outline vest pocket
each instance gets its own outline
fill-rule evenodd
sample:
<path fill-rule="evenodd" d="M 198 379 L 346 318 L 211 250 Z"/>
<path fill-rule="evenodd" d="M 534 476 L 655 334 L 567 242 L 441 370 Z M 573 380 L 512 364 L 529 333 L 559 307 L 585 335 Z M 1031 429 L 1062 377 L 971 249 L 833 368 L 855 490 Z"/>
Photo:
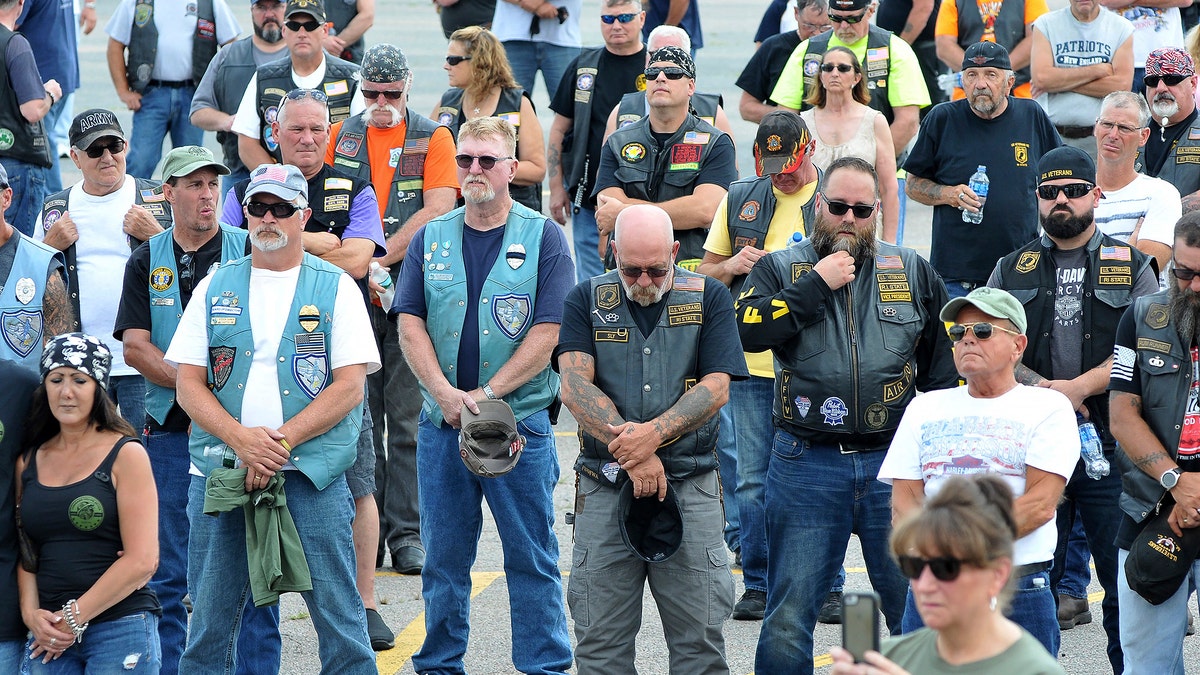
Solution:
<path fill-rule="evenodd" d="M 923 322 L 914 305 L 908 304 L 888 304 L 877 307 L 883 344 L 887 350 L 904 357 L 910 354 L 913 350 L 923 326 Z"/>

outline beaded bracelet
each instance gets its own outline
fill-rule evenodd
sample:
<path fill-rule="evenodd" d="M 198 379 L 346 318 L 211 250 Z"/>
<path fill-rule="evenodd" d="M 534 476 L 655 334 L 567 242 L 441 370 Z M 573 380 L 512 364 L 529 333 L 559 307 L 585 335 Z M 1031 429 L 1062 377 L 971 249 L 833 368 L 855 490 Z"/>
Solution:
<path fill-rule="evenodd" d="M 79 613 L 76 599 L 71 599 L 64 604 L 61 610 L 64 618 L 75 637 L 76 642 L 81 644 L 84 631 L 88 628 L 90 622 L 84 622 L 81 626 L 78 622 Z"/>

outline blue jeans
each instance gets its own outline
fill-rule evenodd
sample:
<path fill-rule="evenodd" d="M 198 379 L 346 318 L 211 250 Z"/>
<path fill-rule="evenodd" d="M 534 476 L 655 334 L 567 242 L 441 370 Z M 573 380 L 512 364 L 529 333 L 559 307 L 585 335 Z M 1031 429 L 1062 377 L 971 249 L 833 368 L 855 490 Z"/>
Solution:
<path fill-rule="evenodd" d="M 503 43 L 514 78 L 532 96 L 538 70 L 542 71 L 543 79 L 550 101 L 554 100 L 557 88 L 561 81 L 567 65 L 578 56 L 581 48 L 556 45 L 528 40 L 510 40 Z"/>
<path fill-rule="evenodd" d="M 1183 641 L 1185 636 L 1189 611 L 1187 606 L 1190 584 L 1186 579 L 1174 595 L 1161 604 L 1153 605 L 1129 588 L 1124 565 L 1130 551 L 1123 549 L 1117 549 L 1117 588 L 1121 610 L 1120 621 L 1120 634 L 1126 675 L 1184 675 Z M 1200 559 L 1192 564 L 1191 578 L 1195 579 L 1200 573 Z"/>
<path fill-rule="evenodd" d="M 599 237 L 597 224 L 594 209 L 583 207 L 572 216 L 572 232 L 577 282 L 582 282 L 604 273 L 604 264 L 598 253 Z M 574 195 L 573 191 L 569 190 L 569 194 Z"/>
<path fill-rule="evenodd" d="M 355 508 L 343 475 L 321 491 L 300 471 L 288 471 L 284 488 L 288 507 L 295 523 L 311 575 L 313 590 L 302 593 L 316 630 L 323 674 L 377 675 L 376 661 L 367 636 L 365 610 L 355 585 L 355 555 L 351 535 Z M 189 582 L 193 590 L 193 611 L 188 643 L 180 662 L 180 673 L 232 673 L 239 649 L 239 626 L 243 623 L 245 606 L 251 595 L 247 566 L 244 515 L 240 509 L 213 516 L 203 515 L 205 477 L 192 476 L 189 492 L 188 513 L 191 526 L 189 545 Z M 279 660 L 258 672 L 278 672 Z"/>
<path fill-rule="evenodd" d="M 1084 599 L 1088 597 L 1087 589 L 1091 579 L 1091 573 L 1088 565 L 1091 557 L 1078 508 L 1076 507 L 1071 518 L 1064 518 L 1065 514 L 1060 513 L 1059 525 L 1060 541 L 1064 525 L 1070 528 L 1066 542 L 1065 557 L 1061 566 L 1056 563 L 1055 571 L 1061 570 L 1061 576 L 1056 582 L 1052 573 L 1052 584 L 1056 594 L 1067 595 L 1073 598 Z"/>
<path fill-rule="evenodd" d="M 718 456 L 724 517 L 723 536 L 729 550 L 736 552 L 740 550 L 740 531 L 739 512 L 735 494 L 737 479 L 737 447 L 732 409 L 732 403 L 728 403 L 719 410 L 720 424 L 716 450 Z"/>
<path fill-rule="evenodd" d="M 770 460 L 773 431 L 772 404 L 774 393 L 774 379 L 752 376 L 747 379 L 730 381 L 728 408 L 732 408 L 738 454 L 736 496 L 738 507 L 740 546 L 742 557 L 743 579 L 746 588 L 765 592 L 767 588 L 767 546 L 766 515 L 764 503 L 764 486 Z"/>
<path fill-rule="evenodd" d="M 121 415 L 139 434 L 145 427 L 146 420 L 145 407 L 145 381 L 141 375 L 111 376 L 108 391 L 109 396 L 118 407 Z"/>
<path fill-rule="evenodd" d="M 809 675 L 813 672 L 813 631 L 819 611 L 844 559 L 849 535 L 858 534 L 871 583 L 880 596 L 887 625 L 892 634 L 899 632 L 907 583 L 889 553 L 888 540 L 891 529 L 891 488 L 877 479 L 885 451 L 841 454 L 836 446 L 811 444 L 777 428 L 766 481 L 765 505 L 768 546 L 767 606 L 756 654 L 755 670 L 760 673 L 789 673 Z"/>
<path fill-rule="evenodd" d="M 48 185 L 50 178 L 50 169 L 8 157 L 0 157 L 0 163 L 7 173 L 9 185 L 13 191 L 12 203 L 4 213 L 5 221 L 24 234 L 32 236 L 45 198 L 49 196 Z"/>
<path fill-rule="evenodd" d="M 417 673 L 465 673 L 463 659 L 468 645 L 471 567 L 474 562 L 483 521 L 481 499 L 486 498 L 501 538 L 509 596 L 514 669 L 527 674 L 564 673 L 572 664 L 559 564 L 559 545 L 553 530 L 553 491 L 559 477 L 559 462 L 547 411 L 539 411 L 518 422 L 518 428 L 528 442 L 518 463 L 510 473 L 496 478 L 482 478 L 468 471 L 459 457 L 459 431 L 447 425 L 436 427 L 423 412 L 418 425 L 417 455 L 421 535 L 427 555 L 422 577 L 426 635 L 423 645 L 412 658 Z"/>
<path fill-rule="evenodd" d="M 945 281 L 945 286 L 950 300 L 959 297 L 964 297 L 976 288 L 982 285 L 974 282 L 958 281 Z"/>
<path fill-rule="evenodd" d="M 19 673 L 23 664 L 25 654 L 29 653 L 25 649 L 25 642 L 21 640 L 0 640 L 0 672 L 11 673 Z"/>
<path fill-rule="evenodd" d="M 43 665 L 41 658 L 27 661 L 30 675 L 70 675 L 131 673 L 135 675 L 155 675 L 160 672 L 161 658 L 157 625 L 158 619 L 153 613 L 143 612 L 91 625 L 86 631 L 86 638 L 64 651 L 61 657 Z M 27 643 L 26 650 L 33 643 L 31 638 Z"/>
<path fill-rule="evenodd" d="M 1010 606 L 1004 614 L 1027 631 L 1044 646 L 1051 655 L 1057 658 L 1060 644 L 1060 631 L 1058 626 L 1056 606 L 1047 570 L 1026 575 L 1013 580 L 1014 592 Z M 908 634 L 925 626 L 919 614 L 910 588 L 907 596 L 904 616 L 902 624 L 902 632 Z"/>
<path fill-rule="evenodd" d="M 132 127 L 129 138 L 129 149 L 127 161 L 127 170 L 130 175 L 142 178 L 151 178 L 161 158 L 163 141 L 169 132 L 173 147 L 203 145 L 203 131 L 191 124 L 189 112 L 192 98 L 195 91 L 194 87 L 168 87 L 152 86 L 146 88 L 141 100 L 141 106 L 133 115 Z"/>

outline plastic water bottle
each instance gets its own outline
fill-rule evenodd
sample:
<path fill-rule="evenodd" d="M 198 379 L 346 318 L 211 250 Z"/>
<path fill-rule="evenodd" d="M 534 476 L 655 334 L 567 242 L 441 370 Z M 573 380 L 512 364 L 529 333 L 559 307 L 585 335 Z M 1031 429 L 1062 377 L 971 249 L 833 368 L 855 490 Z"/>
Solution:
<path fill-rule="evenodd" d="M 1101 442 L 1094 424 L 1090 421 L 1086 421 L 1077 413 L 1078 430 L 1081 444 L 1081 454 L 1085 464 L 1085 470 L 1090 479 L 1099 480 L 1110 473 L 1110 462 L 1105 458 Z"/>
<path fill-rule="evenodd" d="M 961 72 L 945 73 L 938 76 L 937 81 L 940 89 L 944 92 L 947 97 L 952 97 L 956 88 L 962 88 L 962 76 Z"/>
<path fill-rule="evenodd" d="M 372 261 L 370 264 L 370 279 L 383 288 L 382 292 L 378 294 L 381 306 L 385 311 L 390 310 L 393 302 L 395 291 L 393 281 L 388 271 L 384 270 L 378 262 Z"/>
<path fill-rule="evenodd" d="M 963 210 L 962 215 L 962 220 L 967 223 L 978 224 L 982 222 L 983 216 L 983 209 L 987 198 L 990 182 L 986 172 L 986 166 L 979 165 L 976 172 L 971 177 L 968 184 L 970 188 L 976 195 L 981 203 L 977 212 L 972 212 L 967 210 Z"/>
<path fill-rule="evenodd" d="M 789 247 L 799 245 L 805 238 L 803 233 L 799 232 L 794 232 L 789 243 Z"/>

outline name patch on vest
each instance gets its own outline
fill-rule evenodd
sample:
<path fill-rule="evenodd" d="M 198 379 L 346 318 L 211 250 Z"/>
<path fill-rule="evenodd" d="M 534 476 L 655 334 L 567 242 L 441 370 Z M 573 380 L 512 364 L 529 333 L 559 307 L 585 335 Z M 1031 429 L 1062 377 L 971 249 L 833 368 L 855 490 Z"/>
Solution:
<path fill-rule="evenodd" d="M 883 399 L 885 403 L 891 403 L 900 399 L 908 389 L 913 381 L 913 372 L 911 364 L 906 363 L 901 378 L 883 385 Z"/>
<path fill-rule="evenodd" d="M 750 200 L 743 204 L 738 216 L 739 220 L 750 222 L 757 218 L 761 205 L 757 200 Z M 752 246 L 757 242 L 757 238 L 742 237 L 738 237 L 737 242 L 744 240 L 749 239 L 751 243 L 735 243 L 735 246 Z"/>
<path fill-rule="evenodd" d="M 1143 337 L 1139 337 L 1137 341 L 1137 349 L 1141 350 L 1144 349 L 1170 354 L 1171 350 L 1171 345 L 1166 342 Z"/>
<path fill-rule="evenodd" d="M 240 305 L 239 297 L 233 296 L 230 292 L 226 291 L 219 297 L 211 297 L 211 302 L 210 315 L 222 315 L 235 317 L 241 315 L 243 309 Z"/>
<path fill-rule="evenodd" d="M 11 350 L 23 358 L 28 356 L 35 347 L 42 344 L 43 324 L 42 312 L 38 310 L 23 310 L 6 311 L 0 314 L 0 322 L 3 326 L 3 334 L 5 342 Z"/>
<path fill-rule="evenodd" d="M 1146 314 L 1145 321 L 1148 326 L 1153 329 L 1159 329 L 1163 328 L 1167 325 L 1169 318 L 1169 309 L 1167 305 L 1158 303 L 1152 303 L 1148 309 Z"/>
<path fill-rule="evenodd" d="M 877 273 L 876 278 L 880 302 L 912 302 L 911 288 L 905 272 L 897 273 Z"/>
<path fill-rule="evenodd" d="M 1098 282 L 1103 285 L 1111 285 L 1132 286 L 1131 270 L 1129 266 L 1107 266 L 1101 265 L 1099 271 Z"/>
<path fill-rule="evenodd" d="M 226 346 L 209 347 L 209 360 L 213 381 L 212 388 L 218 392 L 224 387 L 230 377 L 236 356 L 236 349 Z"/>
<path fill-rule="evenodd" d="M 164 266 L 158 267 L 151 271 L 149 282 L 151 288 L 157 292 L 163 292 L 169 289 L 172 285 L 174 281 L 174 274 L 170 268 Z"/>
<path fill-rule="evenodd" d="M 694 324 L 698 325 L 703 323 L 702 314 L 702 304 L 697 302 L 678 305 L 668 305 L 668 325 L 673 326 Z"/>
<path fill-rule="evenodd" d="M 1038 252 L 1027 251 L 1020 255 L 1014 269 L 1019 273 L 1025 274 L 1030 272 L 1037 268 L 1041 254 Z"/>
<path fill-rule="evenodd" d="M 629 332 L 627 328 L 623 328 L 614 330 L 602 329 L 594 329 L 594 342 L 612 342 L 627 343 L 629 339 Z"/>
<path fill-rule="evenodd" d="M 498 327 L 511 339 L 515 339 L 522 331 L 529 321 L 531 313 L 531 300 L 529 294 L 507 294 L 492 297 L 492 310 L 493 318 Z"/>
<path fill-rule="evenodd" d="M 1186 147 L 1176 146 L 1176 164 L 1200 164 L 1200 147 Z"/>
<path fill-rule="evenodd" d="M 350 196 L 347 194 L 340 194 L 336 195 L 326 195 L 323 202 L 323 209 L 325 212 L 336 211 L 348 211 L 350 208 Z"/>
<path fill-rule="evenodd" d="M 703 153 L 703 146 L 683 143 L 673 145 L 671 151 L 670 163 L 668 167 L 668 171 L 685 170 L 698 170 L 700 161 Z"/>
<path fill-rule="evenodd" d="M 611 310 L 620 305 L 620 294 L 618 284 L 614 283 L 600 285 L 595 289 L 596 297 L 595 301 L 598 308 L 604 310 Z"/>

